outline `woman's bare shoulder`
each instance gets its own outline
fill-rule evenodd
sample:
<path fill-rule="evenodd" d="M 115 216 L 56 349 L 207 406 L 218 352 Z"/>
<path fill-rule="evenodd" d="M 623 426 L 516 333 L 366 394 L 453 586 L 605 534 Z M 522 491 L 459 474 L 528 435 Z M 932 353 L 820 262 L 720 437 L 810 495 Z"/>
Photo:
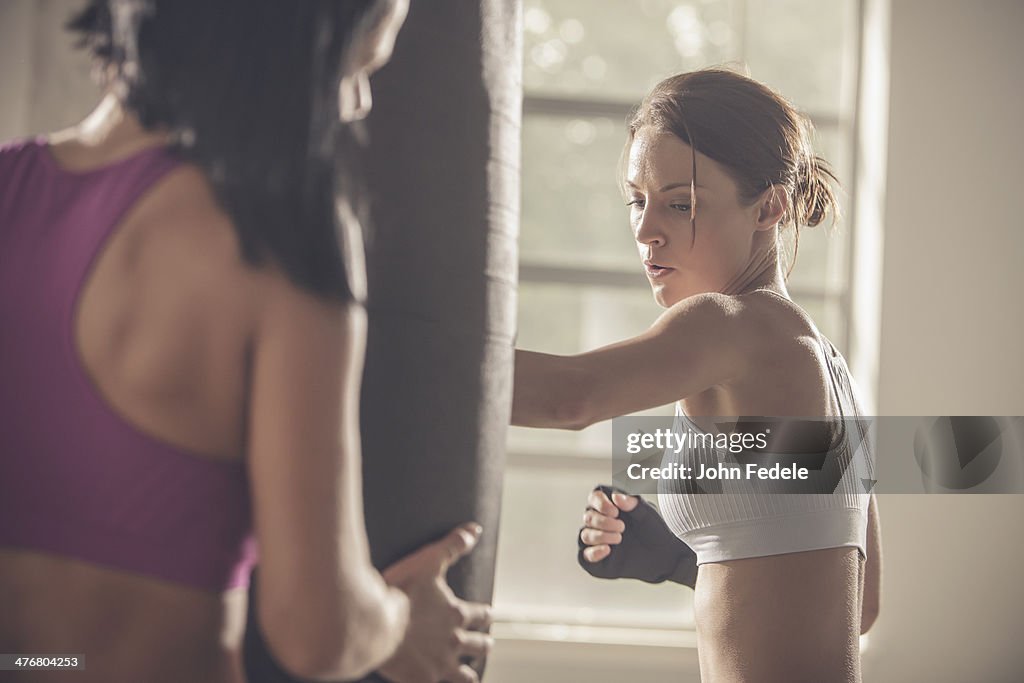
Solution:
<path fill-rule="evenodd" d="M 257 265 L 248 262 L 244 256 L 242 239 L 230 215 L 220 206 L 204 173 L 194 165 L 182 164 L 166 177 L 156 192 L 151 193 L 140 202 L 134 217 L 138 230 L 134 232 L 136 254 L 141 271 L 147 273 L 149 282 L 175 289 L 178 297 L 189 300 L 195 315 L 204 317 L 215 316 L 223 324 L 230 320 L 246 329 L 241 333 L 251 334 L 257 324 L 261 309 L 273 291 L 288 285 L 284 271 L 268 261 Z"/>
<path fill-rule="evenodd" d="M 786 337 L 793 338 L 804 336 L 818 337 L 818 329 L 812 318 L 801 306 L 791 299 L 780 294 L 763 290 L 752 291 L 730 297 L 749 324 L 761 326 L 765 331 L 772 330 Z"/>
<path fill-rule="evenodd" d="M 778 295 L 758 292 L 733 297 L 736 307 L 737 327 L 742 335 L 744 352 L 748 355 L 747 371 L 731 385 L 732 403 L 736 414 L 808 416 L 827 414 L 829 403 L 827 372 L 822 352 L 822 337 L 812 318 L 797 304 Z"/>
<path fill-rule="evenodd" d="M 776 357 L 781 353 L 810 348 L 819 338 L 819 333 L 811 317 L 796 303 L 779 295 L 759 291 L 735 295 L 710 292 L 690 296 L 674 305 L 660 316 L 659 321 L 667 332 L 686 336 L 701 332 L 709 332 L 712 327 L 721 333 L 721 343 L 734 345 L 745 354 L 759 356 L 763 354 Z M 701 330 L 695 332 L 693 321 L 698 320 L 702 325 Z"/>

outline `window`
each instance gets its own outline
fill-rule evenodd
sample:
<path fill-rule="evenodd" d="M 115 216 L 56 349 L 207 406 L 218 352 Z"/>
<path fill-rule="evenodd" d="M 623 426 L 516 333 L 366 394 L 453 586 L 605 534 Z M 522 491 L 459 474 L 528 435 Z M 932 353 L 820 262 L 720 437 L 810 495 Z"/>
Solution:
<path fill-rule="evenodd" d="M 813 119 L 816 151 L 830 161 L 843 184 L 844 219 L 834 231 L 823 226 L 801 232 L 798 259 L 788 283 L 793 298 L 813 316 L 821 330 L 841 348 L 846 347 L 849 315 L 848 262 L 853 183 L 852 157 L 856 84 L 858 5 L 857 0 L 633 0 L 599 4 L 587 0 L 525 0 L 522 218 L 518 347 L 553 353 L 576 353 L 640 333 L 660 314 L 643 275 L 615 179 L 628 113 L 657 81 L 673 73 L 719 64 L 748 69 L 751 76 L 776 88 Z M 593 638 L 596 627 L 617 642 L 652 639 L 692 629 L 691 592 L 676 585 L 653 586 L 634 581 L 609 582 L 590 578 L 576 566 L 575 541 L 587 494 L 594 484 L 610 481 L 610 421 L 579 432 L 510 429 L 495 598 L 498 622 L 551 634 L 550 625 L 557 625 L 559 637 Z"/>

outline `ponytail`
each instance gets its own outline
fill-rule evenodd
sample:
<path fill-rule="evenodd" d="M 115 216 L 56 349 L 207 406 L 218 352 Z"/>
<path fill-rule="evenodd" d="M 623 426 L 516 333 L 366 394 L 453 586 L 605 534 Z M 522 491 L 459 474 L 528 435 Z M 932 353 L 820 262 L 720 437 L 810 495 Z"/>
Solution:
<path fill-rule="evenodd" d="M 798 168 L 794 192 L 793 201 L 796 226 L 817 227 L 830 212 L 834 222 L 840 218 L 840 209 L 833 183 L 839 183 L 828 162 L 822 158 L 809 153 Z"/>

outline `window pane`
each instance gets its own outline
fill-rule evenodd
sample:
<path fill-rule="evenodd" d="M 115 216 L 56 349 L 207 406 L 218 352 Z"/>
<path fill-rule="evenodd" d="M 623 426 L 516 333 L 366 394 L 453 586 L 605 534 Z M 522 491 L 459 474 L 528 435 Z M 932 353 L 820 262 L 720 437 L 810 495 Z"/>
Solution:
<path fill-rule="evenodd" d="M 589 287 L 521 282 L 519 292 L 519 308 L 517 348 L 567 355 L 589 350 L 640 334 L 649 327 L 663 310 L 655 303 L 649 290 L 638 288 Z M 610 453 L 611 435 L 611 421 L 604 421 L 580 431 L 516 428 L 509 428 L 509 450 L 532 453 L 556 452 L 605 455 Z M 672 414 L 672 406 L 648 412 L 652 414 Z"/>
<path fill-rule="evenodd" d="M 815 228 L 801 228 L 795 265 L 788 282 L 799 287 L 838 291 L 844 290 L 847 279 L 847 259 L 850 222 L 844 218 L 834 225 L 830 218 Z M 816 131 L 814 145 L 816 153 L 829 161 L 840 182 L 839 195 L 840 209 L 844 217 L 849 217 L 849 197 L 847 193 L 852 177 L 849 161 L 850 136 L 837 127 L 822 127 Z M 790 226 L 783 230 L 784 250 L 787 266 L 793 254 L 793 231 Z"/>
<path fill-rule="evenodd" d="M 617 186 L 616 176 L 619 157 L 625 141 L 625 125 L 607 118 L 571 118 L 552 116 L 527 116 L 523 123 L 522 227 L 520 252 L 523 263 L 538 263 L 568 266 L 640 269 L 640 261 L 630 229 L 627 209 Z"/>
<path fill-rule="evenodd" d="M 609 459 L 607 468 L 511 468 L 506 472 L 501 515 L 502 522 L 497 559 L 494 605 L 500 617 L 515 620 L 533 620 L 558 623 L 681 628 L 692 627 L 692 591 L 676 584 L 653 585 L 634 580 L 603 580 L 589 576 L 577 563 L 577 537 L 589 491 L 597 484 L 610 481 L 611 463 Z"/>
<path fill-rule="evenodd" d="M 844 346 L 845 342 L 845 319 L 838 299 L 834 297 L 822 298 L 801 297 L 795 296 L 794 301 L 808 313 L 815 323 L 820 332 L 826 336 L 841 352 L 845 352 Z"/>
<path fill-rule="evenodd" d="M 524 263 L 577 267 L 605 268 L 640 271 L 639 259 L 628 223 L 628 215 L 616 183 L 618 164 L 625 137 L 623 125 L 605 117 L 570 117 L 531 115 L 524 118 L 521 258 Z M 831 291 L 842 290 L 846 281 L 846 257 L 850 223 L 842 219 L 834 228 L 829 220 L 815 228 L 801 230 L 798 257 L 789 281 L 795 285 Z M 815 131 L 815 151 L 829 161 L 840 180 L 839 199 L 844 217 L 850 215 L 848 189 L 852 180 L 850 138 L 844 127 L 822 126 Z M 787 260 L 793 252 L 793 229 L 787 228 L 783 235 Z"/>
<path fill-rule="evenodd" d="M 843 98 L 856 73 L 851 64 L 843 63 L 854 53 L 853 44 L 856 38 L 856 0 L 759 0 L 747 3 L 746 30 L 746 58 L 752 77 L 772 86 L 805 111 L 835 115 L 852 105 Z"/>
<path fill-rule="evenodd" d="M 657 82 L 670 74 L 737 59 L 739 42 L 735 27 L 740 24 L 736 9 L 741 4 L 732 0 L 705 0 L 687 3 L 676 0 L 634 0 L 596 3 L 592 0 L 526 0 L 524 11 L 524 88 L 531 94 L 581 97 L 617 101 L 636 102 Z"/>
<path fill-rule="evenodd" d="M 550 353 L 570 354 L 588 350 L 640 334 L 647 329 L 664 310 L 655 302 L 649 289 L 560 285 L 522 282 L 519 291 L 519 324 L 516 344 L 518 348 L 535 349 Z"/>

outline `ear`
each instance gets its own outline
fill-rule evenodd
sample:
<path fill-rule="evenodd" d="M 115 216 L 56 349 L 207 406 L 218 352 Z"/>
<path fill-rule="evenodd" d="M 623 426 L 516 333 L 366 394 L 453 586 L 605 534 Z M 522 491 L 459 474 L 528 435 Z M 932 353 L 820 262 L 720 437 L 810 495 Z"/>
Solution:
<path fill-rule="evenodd" d="M 788 195 L 774 185 L 770 185 L 754 203 L 758 213 L 756 222 L 758 230 L 767 230 L 776 226 L 788 212 L 789 206 Z"/>

